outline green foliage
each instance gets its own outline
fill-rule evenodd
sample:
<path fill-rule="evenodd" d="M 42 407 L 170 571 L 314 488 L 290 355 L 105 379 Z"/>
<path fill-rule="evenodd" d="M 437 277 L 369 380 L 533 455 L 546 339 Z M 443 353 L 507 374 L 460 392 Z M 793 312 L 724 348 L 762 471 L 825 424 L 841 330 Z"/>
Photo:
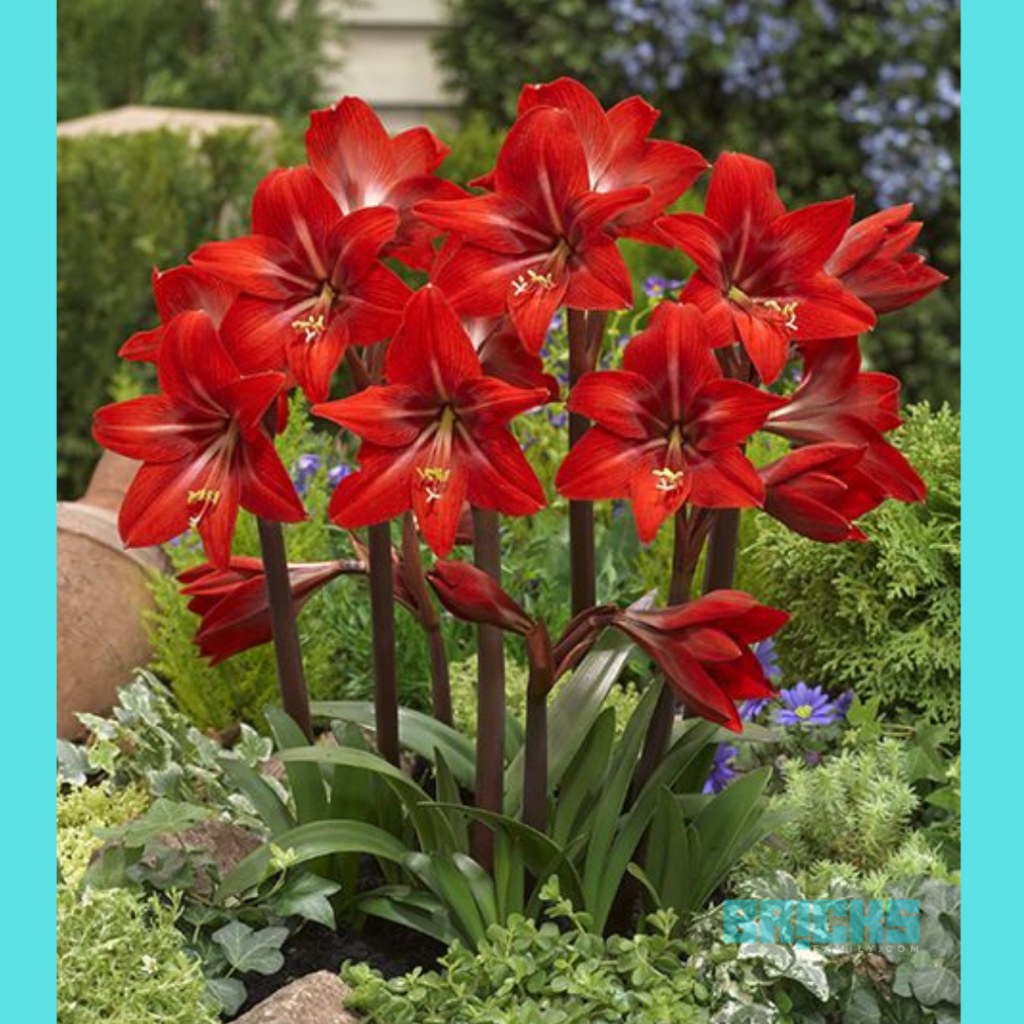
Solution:
<path fill-rule="evenodd" d="M 554 921 L 540 923 L 515 915 L 504 925 L 492 925 L 475 952 L 455 943 L 442 960 L 442 972 L 416 972 L 386 981 L 370 965 L 346 963 L 341 976 L 353 990 L 345 1005 L 379 1024 L 565 1024 L 571 1020 L 596 1024 L 702 1024 L 708 1019 L 704 1004 L 707 993 L 680 962 L 683 945 L 670 937 L 675 922 L 671 914 L 653 915 L 647 920 L 654 933 L 604 939 L 593 934 L 568 903 L 557 898 L 557 891 L 548 890 L 545 895 L 556 898 L 547 915 L 569 921 L 569 929 L 562 932 Z"/>
<path fill-rule="evenodd" d="M 924 477 L 930 491 L 925 504 L 913 505 L 889 501 L 860 521 L 869 541 L 825 546 L 799 536 L 768 517 L 759 517 L 757 540 L 747 553 L 760 579 L 759 597 L 767 603 L 787 609 L 793 617 L 776 639 L 788 677 L 826 684 L 832 691 L 851 686 L 863 700 L 878 694 L 885 709 L 902 707 L 959 729 L 960 547 L 959 414 L 922 404 L 908 408 L 904 425 L 891 438 Z"/>
<path fill-rule="evenodd" d="M 836 879 L 871 896 L 880 896 L 891 880 L 919 875 L 944 876 L 946 868 L 941 858 L 923 834 L 912 827 L 921 802 L 912 785 L 910 753 L 906 745 L 889 737 L 860 750 L 847 750 L 812 769 L 797 758 L 786 759 L 783 768 L 785 788 L 769 802 L 782 821 L 771 841 L 754 848 L 737 870 L 740 877 L 758 876 L 784 869 L 793 874 L 804 892 L 818 898 Z"/>
<path fill-rule="evenodd" d="M 199 727 L 224 728 L 240 721 L 262 726 L 263 707 L 278 702 L 276 671 L 272 645 L 253 648 L 211 668 L 191 642 L 199 621 L 190 613 L 173 576 L 154 576 L 150 585 L 157 605 L 149 620 L 154 670 L 167 679 L 180 706 Z M 298 620 L 307 680 L 313 699 L 361 699 L 372 694 L 370 612 L 364 580 L 347 575 L 312 597 Z M 318 455 L 321 467 L 309 480 L 303 497 L 308 520 L 283 527 L 290 561 L 317 561 L 354 556 L 345 534 L 333 527 L 326 518 L 330 492 L 326 467 L 354 461 L 354 452 L 315 427 L 301 398 L 294 398 L 287 428 L 276 443 L 283 463 L 294 470 L 302 454 Z M 428 700 L 428 655 L 421 627 L 400 608 L 396 615 L 402 698 L 407 705 L 424 708 Z M 241 512 L 232 547 L 235 554 L 259 556 L 259 541 L 255 516 Z M 175 573 L 205 559 L 193 533 L 166 547 Z"/>
<path fill-rule="evenodd" d="M 149 799 L 144 791 L 135 786 L 116 789 L 106 786 L 82 786 L 69 788 L 57 794 L 57 857 L 61 873 L 66 882 L 76 884 L 84 873 L 89 861 L 101 842 L 94 833 L 96 829 L 117 826 L 134 818 L 146 809 Z"/>
<path fill-rule="evenodd" d="M 207 995 L 200 963 L 188 954 L 176 925 L 176 907 L 155 900 L 142 901 L 126 890 L 85 890 L 80 893 L 65 885 L 57 885 L 57 987 L 58 1021 L 65 1024 L 215 1024 L 220 1019 Z"/>
<path fill-rule="evenodd" d="M 267 113 L 277 116 L 301 117 L 321 99 L 323 77 L 338 60 L 339 25 L 337 18 L 328 18 L 319 0 L 217 0 L 213 4 L 202 0 L 58 0 L 58 120 L 126 104 L 152 104 Z"/>
<path fill-rule="evenodd" d="M 58 222 L 57 338 L 58 378 L 58 495 L 76 498 L 84 489 L 98 449 L 89 437 L 92 412 L 108 399 L 108 387 L 118 363 L 116 350 L 136 330 L 155 325 L 156 315 L 150 291 L 150 268 L 177 265 L 203 240 L 230 236 L 245 230 L 252 188 L 273 162 L 271 147 L 254 139 L 250 133 L 234 130 L 217 133 L 194 143 L 186 135 L 163 131 L 113 137 L 89 137 L 58 140 L 57 196 Z M 118 60 L 105 60 L 106 65 L 118 67 Z"/>
<path fill-rule="evenodd" d="M 935 878 L 910 877 L 888 884 L 877 897 L 920 901 L 920 938 L 917 944 L 888 943 L 878 949 L 852 944 L 815 944 L 809 949 L 768 943 L 724 944 L 721 907 L 706 915 L 687 943 L 696 980 L 711 992 L 714 1024 L 960 1024 L 960 889 Z M 741 887 L 740 896 L 754 899 L 797 900 L 809 898 L 792 876 L 781 872 L 764 879 L 756 879 Z M 827 899 L 862 899 L 863 892 L 837 882 L 828 888 Z M 833 922 L 840 923 L 848 916 L 833 909 Z"/>

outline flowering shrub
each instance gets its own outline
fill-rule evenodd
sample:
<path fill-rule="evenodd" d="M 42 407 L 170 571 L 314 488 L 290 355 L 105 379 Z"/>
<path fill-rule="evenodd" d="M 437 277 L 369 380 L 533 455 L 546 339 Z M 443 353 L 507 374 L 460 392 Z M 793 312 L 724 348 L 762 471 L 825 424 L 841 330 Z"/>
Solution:
<path fill-rule="evenodd" d="M 937 288 L 945 277 L 910 250 L 920 227 L 903 206 L 854 222 L 851 196 L 787 210 L 768 162 L 727 152 L 711 168 L 703 213 L 665 213 L 709 166 L 694 148 L 650 136 L 658 113 L 637 95 L 606 109 L 576 80 L 526 86 L 494 167 L 465 190 L 437 176 L 447 148 L 426 128 L 389 136 L 370 107 L 351 96 L 311 116 L 306 166 L 272 170 L 255 189 L 250 234 L 198 246 L 188 265 L 154 275 L 161 324 L 126 342 L 125 358 L 155 363 L 159 391 L 98 409 L 93 434 L 104 447 L 141 462 L 118 516 L 126 544 L 201 543 L 206 560 L 178 575 L 199 624 L 194 643 L 214 665 L 272 640 L 283 707 L 266 713 L 289 778 L 290 806 L 251 770 L 234 774 L 272 837 L 222 879 L 220 898 L 239 898 L 287 867 L 319 863 L 359 907 L 436 935 L 480 942 L 490 925 L 534 906 L 551 870 L 600 932 L 632 913 L 639 878 L 648 897 L 687 916 L 702 906 L 738 856 L 764 836 L 765 770 L 748 773 L 715 796 L 700 795 L 724 729 L 743 738 L 742 702 L 774 698 L 773 669 L 761 645 L 786 625 L 790 614 L 733 587 L 739 510 L 755 508 L 818 543 L 864 542 L 858 519 L 887 500 L 922 502 L 926 485 L 886 435 L 899 425 L 899 381 L 861 368 L 858 334 Z M 553 477 L 568 506 L 571 618 L 566 625 L 533 613 L 503 587 L 501 516 L 529 521 L 549 500 L 512 424 L 527 412 L 553 404 L 562 391 L 543 354 L 559 310 L 568 340 L 567 451 Z M 308 599 L 351 573 L 368 576 L 374 676 L 374 704 L 310 706 L 297 615 Z M 348 536 L 352 556 L 288 562 L 283 524 L 306 523 L 310 464 L 280 457 L 291 392 L 301 392 L 356 460 L 331 493 L 326 518 Z M 598 592 L 594 502 L 627 507 L 640 544 L 673 531 L 665 606 L 609 604 Z M 632 283 L 619 246 L 623 239 L 684 254 L 697 266 L 682 289 L 663 281 L 605 359 L 608 315 L 633 307 Z M 455 731 L 442 609 L 477 628 L 477 729 L 474 743 Z M 423 628 L 431 681 L 431 715 L 400 708 L 395 603 Z M 633 646 L 658 667 L 620 736 L 601 706 Z M 524 728 L 507 723 L 504 633 L 513 634 L 527 664 Z M 363 895 L 350 877 L 359 853 L 376 855 L 393 885 Z M 403 745 L 432 763 L 436 801 L 400 768 Z M 255 518 L 261 558 L 240 555 L 233 545 L 241 509 Z M 782 439 L 773 462 L 757 467 L 746 450 L 759 431 Z M 313 744 L 315 713 L 333 719 L 334 745 Z M 826 715 L 797 693 L 796 718 Z M 429 275 L 414 289 L 393 268 Z M 373 754 L 355 723 L 373 729 Z M 702 594 L 693 582 L 704 557 Z M 451 555 L 472 546 L 472 561 Z"/>

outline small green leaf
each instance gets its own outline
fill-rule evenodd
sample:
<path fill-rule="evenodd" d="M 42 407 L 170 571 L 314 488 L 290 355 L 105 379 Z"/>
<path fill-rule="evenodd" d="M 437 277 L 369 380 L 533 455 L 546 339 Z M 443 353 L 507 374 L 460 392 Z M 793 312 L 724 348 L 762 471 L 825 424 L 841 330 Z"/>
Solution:
<path fill-rule="evenodd" d="M 284 966 L 284 958 L 280 948 L 289 935 L 289 929 L 275 926 L 263 928 L 257 931 L 236 919 L 212 934 L 212 938 L 223 950 L 232 968 L 241 973 L 253 971 L 266 975 L 274 974 Z"/>

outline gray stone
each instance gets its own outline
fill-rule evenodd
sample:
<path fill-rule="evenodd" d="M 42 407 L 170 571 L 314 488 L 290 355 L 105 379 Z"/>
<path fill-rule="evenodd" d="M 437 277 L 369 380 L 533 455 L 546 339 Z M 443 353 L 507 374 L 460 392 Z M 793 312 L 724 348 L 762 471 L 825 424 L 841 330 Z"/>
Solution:
<path fill-rule="evenodd" d="M 343 1008 L 343 1001 L 349 991 L 338 976 L 327 971 L 320 971 L 304 977 L 281 989 L 236 1020 L 234 1024 L 360 1024 L 359 1019 Z"/>

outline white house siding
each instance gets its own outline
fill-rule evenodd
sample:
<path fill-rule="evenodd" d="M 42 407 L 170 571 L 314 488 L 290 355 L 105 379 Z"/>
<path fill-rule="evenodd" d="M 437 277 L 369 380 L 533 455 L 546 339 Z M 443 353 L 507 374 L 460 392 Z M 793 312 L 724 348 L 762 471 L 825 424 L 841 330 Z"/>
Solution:
<path fill-rule="evenodd" d="M 331 99 L 348 94 L 361 96 L 375 107 L 392 132 L 421 124 L 442 122 L 453 106 L 452 99 L 444 94 L 441 72 L 430 43 L 445 22 L 446 14 L 443 0 L 360 0 L 355 4 L 347 0 L 323 0 L 329 12 L 334 9 L 346 29 L 339 68 L 328 77 L 325 88 Z"/>

